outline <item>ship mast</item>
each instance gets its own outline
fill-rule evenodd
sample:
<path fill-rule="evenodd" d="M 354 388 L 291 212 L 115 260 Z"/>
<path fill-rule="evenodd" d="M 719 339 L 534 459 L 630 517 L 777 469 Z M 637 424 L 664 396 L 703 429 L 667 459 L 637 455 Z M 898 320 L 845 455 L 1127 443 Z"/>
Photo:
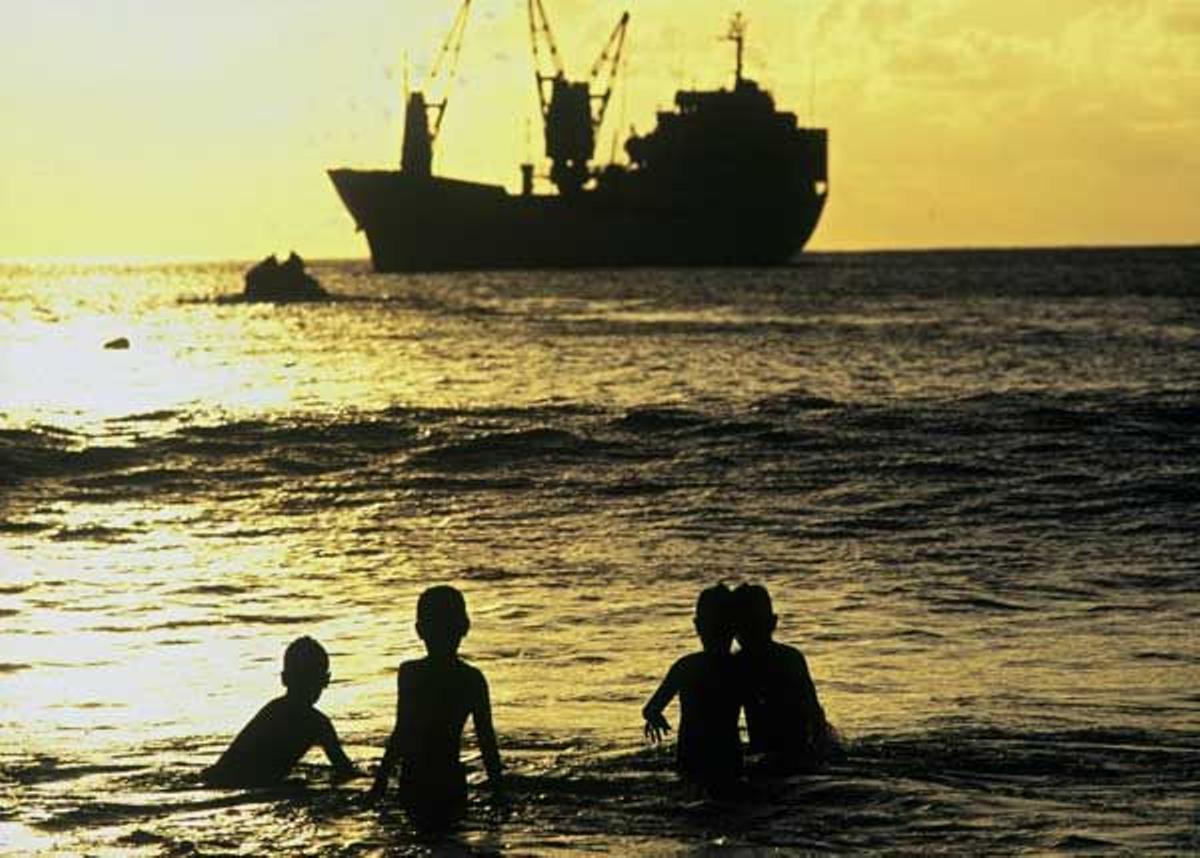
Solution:
<path fill-rule="evenodd" d="M 736 72 L 735 83 L 739 88 L 743 80 L 743 62 L 744 46 L 747 24 L 741 12 L 737 12 L 732 20 L 725 40 L 736 42 Z"/>

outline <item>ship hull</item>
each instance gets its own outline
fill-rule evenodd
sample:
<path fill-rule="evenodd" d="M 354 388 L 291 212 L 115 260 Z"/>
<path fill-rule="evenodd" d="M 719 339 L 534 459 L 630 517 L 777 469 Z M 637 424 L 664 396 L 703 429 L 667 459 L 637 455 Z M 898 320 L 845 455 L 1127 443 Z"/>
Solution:
<path fill-rule="evenodd" d="M 435 177 L 412 176 L 402 172 L 340 169 L 328 172 L 340 196 L 368 241 L 374 268 L 382 272 L 522 268 L 773 265 L 788 262 L 804 247 L 819 221 L 827 195 L 815 183 L 783 189 L 766 187 L 733 195 L 674 198 L 659 193 L 639 195 L 636 188 L 615 192 L 585 191 L 573 196 L 509 195 L 502 187 Z"/>

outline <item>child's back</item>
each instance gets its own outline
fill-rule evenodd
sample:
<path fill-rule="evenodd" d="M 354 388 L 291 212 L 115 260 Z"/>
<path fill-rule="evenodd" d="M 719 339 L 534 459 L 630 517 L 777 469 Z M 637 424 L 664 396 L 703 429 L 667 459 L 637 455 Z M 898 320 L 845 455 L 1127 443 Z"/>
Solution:
<path fill-rule="evenodd" d="M 428 657 L 402 663 L 398 669 L 397 688 L 398 708 L 395 732 L 398 737 L 398 748 L 403 764 L 403 777 L 406 782 L 445 782 L 447 778 L 463 781 L 463 769 L 459 762 L 462 736 L 466 720 L 488 696 L 487 683 L 481 671 L 460 659 L 444 660 Z"/>
<path fill-rule="evenodd" d="M 677 741 L 677 766 L 681 774 L 689 779 L 706 786 L 717 786 L 736 780 L 740 773 L 742 762 L 738 724 L 740 709 L 740 683 L 733 658 L 729 653 L 702 652 L 686 655 L 673 665 L 661 688 L 675 688 L 680 698 L 680 717 Z M 652 699 L 648 710 L 659 708 L 657 701 Z"/>
<path fill-rule="evenodd" d="M 439 828 L 454 822 L 465 810 L 467 790 L 465 770 L 460 761 L 461 738 L 467 717 L 471 716 L 490 784 L 495 791 L 500 787 L 501 766 L 492 720 L 488 687 L 482 672 L 458 658 L 458 646 L 470 627 L 462 594 L 452 587 L 440 586 L 427 589 L 419 599 L 417 629 L 428 651 L 427 657 L 402 663 L 397 672 L 397 720 L 375 778 L 372 794 L 376 799 L 385 793 L 392 768 L 400 767 L 400 799 L 419 828 Z"/>
<path fill-rule="evenodd" d="M 680 719 L 676 753 L 677 767 L 681 775 L 710 789 L 719 789 L 733 783 L 740 776 L 742 765 L 738 720 L 742 698 L 742 686 L 735 660 L 729 651 L 732 640 L 731 593 L 723 583 L 702 592 L 697 603 L 695 626 L 704 646 L 702 651 L 682 657 L 673 664 L 660 686 L 643 710 L 647 735 L 657 742 L 670 727 L 661 713 L 677 693 L 680 699 Z"/>
<path fill-rule="evenodd" d="M 745 711 L 751 753 L 765 754 L 767 767 L 781 772 L 813 770 L 827 762 L 833 750 L 833 735 L 821 706 L 804 656 L 797 648 L 774 641 L 772 637 L 777 623 L 767 590 L 759 585 L 741 585 L 735 593 L 740 651 L 736 656 L 738 672 L 746 688 Z"/>
<path fill-rule="evenodd" d="M 775 754 L 800 761 L 807 757 L 819 756 L 821 740 L 826 730 L 825 719 L 805 658 L 798 649 L 772 640 L 763 650 L 739 653 L 740 670 L 750 690 L 746 702 L 747 727 L 751 752 Z"/>

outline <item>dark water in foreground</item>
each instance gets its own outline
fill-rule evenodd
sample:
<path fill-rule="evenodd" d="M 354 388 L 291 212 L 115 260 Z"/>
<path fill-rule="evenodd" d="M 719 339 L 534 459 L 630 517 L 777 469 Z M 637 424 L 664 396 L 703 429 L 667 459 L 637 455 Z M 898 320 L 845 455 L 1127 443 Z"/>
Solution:
<path fill-rule="evenodd" d="M 0 853 L 418 854 L 452 845 L 478 852 L 675 854 L 725 846 L 856 852 L 1192 852 L 1200 850 L 1200 535 L 1200 251 L 1092 251 L 813 256 L 790 270 L 378 276 L 356 263 L 313 266 L 338 301 L 312 306 L 251 306 L 217 300 L 239 288 L 240 265 L 0 265 L 0 734 Z M 335 680 L 321 701 L 357 761 L 371 764 L 391 723 L 395 662 L 419 653 L 411 616 L 420 589 L 445 580 L 465 590 L 474 623 L 465 654 L 487 674 L 512 788 L 507 809 L 475 797 L 466 827 L 449 842 L 422 842 L 399 815 L 360 806 L 365 783 L 330 789 L 315 755 L 293 789 L 262 794 L 201 790 L 194 777 L 277 687 L 278 659 L 290 638 L 310 632 L 330 649 Z M 690 613 L 697 589 L 718 579 L 764 581 L 775 593 L 781 638 L 805 649 L 826 709 L 849 739 L 850 759 L 824 775 L 756 785 L 744 803 L 706 803 L 673 780 L 667 750 L 642 746 L 639 709 L 673 658 L 693 648 Z M 129 350 L 100 348 L 123 335 Z"/>

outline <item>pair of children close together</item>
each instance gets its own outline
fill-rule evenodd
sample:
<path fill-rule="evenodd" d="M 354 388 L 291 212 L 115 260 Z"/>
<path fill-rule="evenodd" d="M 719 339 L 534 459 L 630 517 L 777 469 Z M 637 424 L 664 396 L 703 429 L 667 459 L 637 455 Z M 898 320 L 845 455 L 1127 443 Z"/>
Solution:
<path fill-rule="evenodd" d="M 732 591 L 721 583 L 700 593 L 694 621 L 704 649 L 677 661 L 644 709 L 647 736 L 657 742 L 671 729 L 662 712 L 677 693 L 681 706 L 677 758 L 680 774 L 706 788 L 719 791 L 735 783 L 743 771 L 738 714 L 745 709 L 751 754 L 763 754 L 763 767 L 778 773 L 811 770 L 827 759 L 833 742 L 801 652 L 771 640 L 776 621 L 766 589 L 745 584 Z M 499 793 L 502 768 L 492 721 L 488 687 L 482 672 L 458 658 L 458 648 L 470 625 L 462 593 L 451 586 L 435 586 L 421 594 L 417 608 L 417 631 L 427 650 L 427 657 L 399 664 L 396 720 L 368 797 L 383 798 L 393 771 L 398 767 L 400 803 L 420 827 L 437 827 L 454 821 L 466 810 L 466 771 L 459 758 L 463 728 L 470 715 L 491 788 Z M 340 779 L 361 774 L 344 752 L 331 721 L 314 706 L 330 679 L 328 654 L 313 638 L 301 637 L 285 651 L 282 680 L 287 692 L 264 706 L 202 777 L 209 785 L 224 787 L 266 786 L 281 783 L 309 749 L 320 745 Z M 741 651 L 731 654 L 733 637 L 737 637 Z"/>
<path fill-rule="evenodd" d="M 674 696 L 679 695 L 681 712 L 677 743 L 677 767 L 682 776 L 717 794 L 735 785 L 743 772 L 743 757 L 739 731 L 739 712 L 745 711 L 750 754 L 756 758 L 755 770 L 768 774 L 786 775 L 817 770 L 831 759 L 836 749 L 836 733 L 826 720 L 804 657 L 798 649 L 772 640 L 777 623 L 768 591 L 762 586 L 744 583 L 732 591 L 722 583 L 701 591 L 693 621 L 703 649 L 677 660 L 643 710 L 647 738 L 659 742 L 671 728 L 662 713 Z M 740 651 L 731 652 L 735 637 Z"/>

